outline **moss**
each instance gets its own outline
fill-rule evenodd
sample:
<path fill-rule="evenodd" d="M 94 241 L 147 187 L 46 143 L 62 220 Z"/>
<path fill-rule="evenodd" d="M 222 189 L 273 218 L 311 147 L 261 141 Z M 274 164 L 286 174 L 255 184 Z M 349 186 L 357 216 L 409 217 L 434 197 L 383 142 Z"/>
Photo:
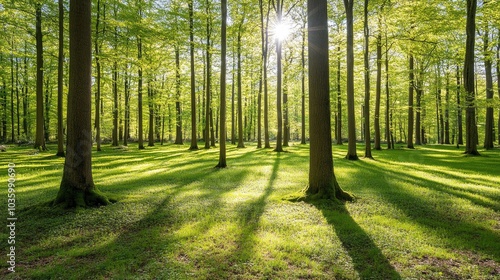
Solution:
<path fill-rule="evenodd" d="M 69 185 L 62 185 L 56 198 L 52 204 L 55 206 L 61 206 L 65 208 L 79 208 L 96 207 L 108 205 L 117 201 L 112 199 L 108 199 L 105 195 L 101 193 L 93 186 L 88 186 L 85 188 L 80 188 Z"/>
<path fill-rule="evenodd" d="M 330 200 L 349 201 L 353 201 L 357 198 L 352 194 L 343 190 L 335 181 L 331 187 L 327 187 L 319 188 L 317 192 L 311 192 L 311 188 L 308 186 L 301 191 L 296 193 L 291 194 L 283 197 L 283 201 L 284 200 L 295 202 L 303 201 L 308 202 L 319 200 Z"/>

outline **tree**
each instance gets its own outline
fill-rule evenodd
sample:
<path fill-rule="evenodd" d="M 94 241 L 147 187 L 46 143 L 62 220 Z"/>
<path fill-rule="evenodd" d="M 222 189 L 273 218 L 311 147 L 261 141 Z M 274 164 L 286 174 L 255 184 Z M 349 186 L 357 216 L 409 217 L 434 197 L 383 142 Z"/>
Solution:
<path fill-rule="evenodd" d="M 347 42 L 347 92 L 348 118 L 348 152 L 346 158 L 350 160 L 357 160 L 358 158 L 356 150 L 356 131 L 354 97 L 354 57 L 353 34 L 353 8 L 354 0 L 344 0 L 344 4 L 346 12 L 346 20 Z"/>
<path fill-rule="evenodd" d="M 484 61 L 486 81 L 486 100 L 487 104 L 486 111 L 485 132 L 484 147 L 486 149 L 490 149 L 494 148 L 494 121 L 493 108 L 491 104 L 494 95 L 493 88 L 492 65 L 492 60 L 489 49 L 489 27 L 487 21 L 483 36 L 483 47 Z"/>
<path fill-rule="evenodd" d="M 57 108 L 58 124 L 57 129 L 58 147 L 57 156 L 64 157 L 65 155 L 64 151 L 63 121 L 63 73 L 64 51 L 64 37 L 63 39 L 64 31 L 64 11 L 63 0 L 58 0 L 59 14 L 59 26 L 58 65 L 58 97 Z"/>
<path fill-rule="evenodd" d="M 207 34 L 206 43 L 206 89 L 205 87 L 206 95 L 206 99 L 205 122 L 204 136 L 205 140 L 205 149 L 210 149 L 210 131 L 212 118 L 211 111 L 212 113 L 211 100 L 211 80 L 212 72 L 211 59 L 212 61 L 211 54 L 211 25 L 210 6 L 207 0 L 206 11 L 207 16 L 206 23 L 206 30 Z"/>
<path fill-rule="evenodd" d="M 109 200 L 98 191 L 93 182 L 91 161 L 92 147 L 91 118 L 91 66 L 92 62 L 91 45 L 91 0 L 70 0 L 69 24 L 70 36 L 70 57 L 68 107 L 67 111 L 68 131 L 67 148 L 62 180 L 59 191 L 53 204 L 60 204 L 66 207 L 80 207 L 104 205 L 109 204 Z"/>
<path fill-rule="evenodd" d="M 332 152 L 329 89 L 328 41 L 327 0 L 307 0 L 308 20 L 308 55 L 309 77 L 309 109 L 310 143 L 309 184 L 305 191 L 306 196 L 317 198 L 352 200 L 352 196 L 341 189 L 334 174 Z"/>
<path fill-rule="evenodd" d="M 96 72 L 97 72 L 96 83 L 97 87 L 95 95 L 95 125 L 96 133 L 97 151 L 101 151 L 101 122 L 100 118 L 101 114 L 101 74 L 100 51 L 99 37 L 100 13 L 100 5 L 101 1 L 99 0 L 97 2 L 97 13 L 96 20 L 95 37 L 94 46 L 95 50 Z"/>
<path fill-rule="evenodd" d="M 370 80 L 369 57 L 369 38 L 368 15 L 368 6 L 369 0 L 365 0 L 364 3 L 364 67 L 365 89 L 364 116 L 365 142 L 365 158 L 373 158 L 371 152 L 371 147 L 370 124 Z"/>
<path fill-rule="evenodd" d="M 223 168 L 227 167 L 226 158 L 226 52 L 227 40 L 226 36 L 227 22 L 227 0 L 221 0 L 221 14 L 222 18 L 221 33 L 221 65 L 220 88 L 220 129 L 219 144 L 220 148 L 218 168 Z"/>
<path fill-rule="evenodd" d="M 276 49 L 277 59 L 277 93 L 276 97 L 277 103 L 277 125 L 276 146 L 274 151 L 279 152 L 283 152 L 282 142 L 283 136 L 283 127 L 282 104 L 282 45 L 282 41 L 279 36 L 275 36 Z M 282 24 L 283 2 L 285 0 L 276 0 L 276 5 L 275 7 L 277 15 L 277 23 L 278 25 Z"/>
<path fill-rule="evenodd" d="M 466 93 L 466 105 L 465 103 L 466 111 L 466 144 L 465 153 L 471 155 L 479 155 L 477 148 L 478 137 L 477 133 L 475 103 L 474 58 L 475 36 L 475 20 L 477 4 L 477 0 L 467 0 L 467 13 L 466 32 L 467 36 L 466 43 L 466 48 L 464 64 L 464 89 Z"/>
<path fill-rule="evenodd" d="M 238 89 L 237 93 L 238 97 L 238 112 L 237 116 L 238 122 L 238 143 L 237 148 L 243 148 L 245 147 L 243 139 L 243 127 L 242 92 L 242 82 L 241 54 L 241 42 L 243 29 L 243 25 L 245 20 L 245 15 L 243 14 L 240 21 L 238 26 L 237 37 L 237 81 Z"/>
<path fill-rule="evenodd" d="M 42 6 L 39 2 L 36 5 L 36 65 L 37 69 L 36 74 L 36 136 L 34 146 L 34 148 L 43 151 L 47 150 L 45 143 L 44 134 L 44 118 L 43 95 L 43 83 L 44 79 L 43 52 L 42 21 L 41 23 L 42 13 Z"/>
<path fill-rule="evenodd" d="M 194 35 L 193 12 L 193 0 L 190 0 L 188 4 L 189 8 L 189 21 L 190 43 L 190 59 L 191 81 L 191 141 L 190 150 L 197 150 L 198 148 L 197 141 L 197 137 L 196 132 L 197 134 L 196 115 L 196 99 L 195 76 L 194 52 Z"/>

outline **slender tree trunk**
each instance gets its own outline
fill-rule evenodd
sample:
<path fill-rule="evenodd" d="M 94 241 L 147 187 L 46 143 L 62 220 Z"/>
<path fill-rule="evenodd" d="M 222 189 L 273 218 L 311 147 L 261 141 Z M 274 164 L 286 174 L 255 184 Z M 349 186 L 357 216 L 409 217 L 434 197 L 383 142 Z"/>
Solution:
<path fill-rule="evenodd" d="M 140 36 L 137 37 L 138 59 L 139 64 L 138 69 L 138 149 L 145 149 L 143 142 L 143 86 L 143 78 L 142 63 L 141 65 L 142 59 L 142 40 Z M 138 12 L 141 14 L 141 11 Z"/>
<path fill-rule="evenodd" d="M 336 139 L 337 139 L 336 143 L 337 145 L 341 145 L 343 144 L 342 135 L 342 112 L 341 79 L 341 58 L 340 54 L 341 52 L 341 48 L 340 44 L 338 44 L 337 49 L 338 54 L 337 63 L 337 104 L 336 125 Z M 339 32 L 340 34 L 340 30 L 339 28 Z"/>
<path fill-rule="evenodd" d="M 264 148 L 271 148 L 270 144 L 269 129 L 269 111 L 268 80 L 267 71 L 268 67 L 268 63 L 269 33 L 268 26 L 269 28 L 269 18 L 271 1 L 266 1 L 268 2 L 266 18 L 265 25 L 265 37 L 263 49 L 263 57 L 264 61 L 263 64 L 264 86 Z"/>
<path fill-rule="evenodd" d="M 45 98 L 44 107 L 45 105 L 44 114 L 45 114 L 44 121 L 44 134 L 45 142 L 49 142 L 50 136 L 50 111 L 52 96 L 52 86 L 50 83 L 50 77 L 47 75 L 45 75 L 46 79 L 45 86 Z M 13 109 L 13 105 L 12 103 L 12 107 Z M 51 68 L 51 66 L 48 67 Z"/>
<path fill-rule="evenodd" d="M 365 140 L 365 158 L 372 158 L 371 147 L 370 119 L 370 79 L 369 56 L 369 38 L 368 15 L 368 6 L 369 0 L 364 0 L 364 69 L 365 89 L 364 112 L 364 118 Z"/>
<path fill-rule="evenodd" d="M 231 144 L 235 145 L 236 143 L 236 124 L 235 103 L 235 65 L 236 65 L 235 61 L 235 57 L 234 46 L 233 47 L 233 61 L 232 66 L 233 64 L 232 71 L 232 82 L 231 103 L 231 111 L 232 109 L 231 120 L 232 125 L 231 128 Z"/>
<path fill-rule="evenodd" d="M 14 104 L 14 93 L 15 89 L 14 70 L 14 56 L 13 58 L 14 42 L 13 38 L 12 36 L 11 55 L 11 65 L 10 69 L 11 79 L 11 92 L 10 101 L 11 121 L 11 143 L 15 143 L 15 131 Z"/>
<path fill-rule="evenodd" d="M 227 167 L 226 156 L 226 67 L 226 55 L 227 39 L 226 35 L 227 23 L 227 0 L 221 0 L 221 15 L 222 19 L 221 34 L 221 64 L 220 87 L 220 129 L 219 144 L 220 150 L 219 157 L 219 161 L 216 167 L 221 168 Z"/>
<path fill-rule="evenodd" d="M 492 60 L 489 54 L 489 32 L 488 23 L 486 23 L 486 29 L 483 36 L 483 43 L 484 60 L 486 79 L 486 111 L 485 128 L 485 132 L 484 149 L 490 149 L 494 148 L 494 114 L 492 104 L 494 93 L 493 87 L 492 66 Z"/>
<path fill-rule="evenodd" d="M 306 76 L 305 69 L 305 57 L 306 35 L 306 26 L 307 22 L 306 19 L 303 23 L 302 30 L 302 34 L 301 57 L 301 144 L 306 144 L 306 119 L 305 115 L 306 111 L 305 104 L 306 100 L 305 99 L 305 74 Z"/>
<path fill-rule="evenodd" d="M 332 152 L 330 111 L 328 49 L 327 1 L 323 0 L 308 0 L 307 4 L 308 14 L 308 29 L 309 75 L 309 85 L 310 93 L 309 104 L 310 146 L 309 185 L 305 191 L 306 195 L 316 198 L 326 198 L 331 199 L 336 198 L 344 200 L 351 200 L 352 196 L 344 192 L 340 187 L 334 174 Z"/>
<path fill-rule="evenodd" d="M 237 91 L 238 97 L 238 144 L 237 148 L 244 148 L 243 135 L 243 123 L 242 100 L 242 85 L 241 78 L 242 80 L 241 73 L 241 42 L 243 19 L 239 27 L 237 37 L 237 75 L 238 93 Z"/>
<path fill-rule="evenodd" d="M 498 95 L 500 99 L 500 34 L 498 37 L 498 42 L 496 56 L 497 61 L 496 65 L 497 81 L 497 85 Z M 498 141 L 498 145 L 500 145 L 500 108 L 499 110 L 498 123 L 497 130 L 498 138 L 497 136 Z M 499 34 L 500 32 L 500 27 L 499 29 Z"/>
<path fill-rule="evenodd" d="M 283 127 L 282 104 L 282 43 L 280 39 L 276 35 L 275 41 L 276 45 L 277 63 L 277 93 L 276 97 L 277 103 L 277 126 L 276 145 L 275 152 L 282 152 L 283 150 L 282 146 L 283 132 Z M 277 24 L 281 24 L 282 18 L 282 0 L 277 0 Z"/>
<path fill-rule="evenodd" d="M 344 0 L 344 4 L 346 12 L 347 47 L 347 95 L 348 117 L 348 152 L 346 158 L 350 160 L 357 160 L 358 158 L 356 148 L 356 126 L 355 119 L 354 84 L 354 57 L 353 34 L 353 8 L 354 0 Z"/>
<path fill-rule="evenodd" d="M 283 144 L 284 148 L 289 146 L 290 135 L 289 124 L 289 120 L 288 99 L 288 89 L 287 70 L 284 70 L 283 73 L 284 78 L 283 79 L 283 91 L 282 89 L 283 95 L 283 121 L 284 119 L 283 125 L 284 123 L 283 130 Z"/>
<path fill-rule="evenodd" d="M 21 139 L 20 128 L 20 106 L 19 87 L 19 59 L 16 58 L 16 85 L 15 89 L 16 93 L 16 111 L 17 131 L 17 139 L 19 140 Z"/>
<path fill-rule="evenodd" d="M 123 145 L 126 146 L 128 145 L 128 140 L 130 137 L 130 97 L 129 78 L 128 69 L 128 65 L 127 63 L 124 78 L 124 84 L 125 104 L 125 115 L 124 134 Z"/>
<path fill-rule="evenodd" d="M 57 128 L 58 150 L 56 156 L 65 157 L 64 146 L 63 123 L 63 79 L 64 75 L 63 71 L 64 63 L 64 11 L 63 0 L 58 0 L 59 24 L 58 35 L 59 33 L 58 48 L 58 91 L 57 112 L 58 124 Z"/>
<path fill-rule="evenodd" d="M 260 21 L 261 41 L 261 52 L 262 52 L 260 61 L 259 66 L 260 67 L 259 72 L 259 79 L 258 102 L 258 109 L 257 142 L 257 147 L 258 149 L 262 148 L 262 106 L 263 80 L 263 75 L 264 67 L 263 69 L 264 55 L 264 46 L 265 40 L 264 33 L 264 29 L 263 6 L 263 0 L 259 0 Z"/>
<path fill-rule="evenodd" d="M 100 112 L 101 106 L 101 69 L 100 60 L 99 35 L 100 13 L 100 0 L 97 0 L 97 9 L 96 24 L 94 44 L 95 51 L 96 71 L 97 72 L 96 77 L 96 83 L 97 89 L 95 95 L 95 125 L 96 135 L 97 151 L 101 151 L 101 137 L 100 135 L 101 131 L 100 122 L 101 110 Z"/>
<path fill-rule="evenodd" d="M 117 83 L 118 77 L 118 66 L 116 61 L 114 61 L 113 64 L 112 76 L 113 98 L 113 120 L 112 141 L 112 146 L 118 146 L 118 132 L 119 134 L 118 127 L 118 115 L 119 111 L 118 106 L 119 102 L 118 101 L 118 87 Z"/>
<path fill-rule="evenodd" d="M 25 136 L 27 140 L 31 137 L 30 136 L 28 125 L 28 106 L 29 102 L 28 87 L 28 66 L 27 47 L 27 43 L 25 40 L 25 53 L 23 66 L 24 70 L 24 82 L 22 91 L 23 95 L 23 133 Z"/>
<path fill-rule="evenodd" d="M 410 54 L 409 65 L 409 85 L 408 106 L 408 129 L 407 148 L 413 149 L 414 148 L 413 139 L 414 117 L 414 110 L 413 106 L 414 98 L 414 57 L 412 53 Z"/>
<path fill-rule="evenodd" d="M 198 150 L 197 139 L 197 133 L 196 112 L 196 98 L 195 79 L 195 75 L 194 52 L 194 27 L 193 20 L 194 22 L 193 15 L 194 14 L 193 7 L 193 0 L 188 1 L 189 11 L 189 15 L 190 49 L 190 59 L 191 81 L 191 141 L 190 150 Z M 207 7 L 207 15 L 208 13 L 208 6 Z M 208 5 L 208 0 L 206 4 Z"/>
<path fill-rule="evenodd" d="M 450 93 L 449 89 L 450 87 L 449 73 L 448 69 L 446 73 L 446 80 L 445 97 L 446 105 L 445 103 L 444 122 L 444 144 L 450 144 L 450 134 L 449 117 L 449 113 Z"/>
<path fill-rule="evenodd" d="M 381 93 L 382 71 L 382 41 L 381 20 L 379 16 L 377 40 L 377 66 L 376 87 L 375 110 L 375 116 L 374 129 L 375 129 L 374 148 L 376 150 L 381 150 L 381 143 L 380 120 L 380 113 Z"/>
<path fill-rule="evenodd" d="M 475 99 L 474 76 L 474 57 L 475 35 L 475 19 L 477 4 L 477 0 L 467 0 L 467 18 L 466 31 L 467 35 L 466 44 L 466 49 L 464 65 L 464 87 L 466 94 L 466 145 L 465 154 L 478 155 L 477 147 L 478 138 L 477 133 Z"/>
<path fill-rule="evenodd" d="M 461 94 L 461 80 L 459 67 L 457 64 L 456 71 L 456 83 L 457 87 L 456 89 L 457 109 L 457 129 L 458 131 L 457 136 L 457 146 L 459 145 L 463 145 L 463 126 L 462 115 Z"/>
<path fill-rule="evenodd" d="M 205 149 L 210 149 L 210 135 L 211 121 L 212 123 L 211 116 L 211 77 L 212 73 L 211 58 L 211 48 L 210 50 L 211 42 L 211 31 L 210 18 L 207 16 L 206 27 L 207 36 L 206 41 L 206 97 L 205 126 L 204 130 L 205 140 Z M 206 14 L 209 14 L 209 9 L 208 4 L 209 6 L 208 0 L 206 4 L 207 5 Z"/>
<path fill-rule="evenodd" d="M 148 84 L 148 99 L 149 119 L 148 140 L 148 146 L 154 146 L 154 138 L 155 124 L 154 103 L 154 98 L 155 100 L 153 86 L 151 85 L 151 81 L 149 81 Z"/>
<path fill-rule="evenodd" d="M 388 43 L 387 27 L 386 25 L 385 36 L 385 81 L 386 103 L 386 120 L 385 118 L 386 124 L 386 133 L 387 145 L 387 149 L 394 149 L 393 124 L 392 119 L 392 111 L 390 107 L 390 99 L 389 76 L 389 59 L 388 52 L 389 48 Z"/>
<path fill-rule="evenodd" d="M 180 51 L 178 46 L 175 46 L 175 52 L 176 74 L 176 101 L 175 105 L 176 109 L 176 138 L 174 144 L 178 144 L 181 145 L 183 144 L 182 131 L 182 123 L 180 95 L 181 95 L 180 88 L 181 81 L 180 80 Z"/>
<path fill-rule="evenodd" d="M 41 4 L 36 4 L 36 66 L 37 68 L 36 73 L 36 135 L 35 139 L 34 148 L 43 151 L 47 150 L 45 143 L 44 134 L 44 117 L 43 94 L 44 71 L 43 60 L 43 40 L 41 26 Z"/>
<path fill-rule="evenodd" d="M 70 57 L 71 61 L 69 75 L 70 79 L 69 86 L 67 119 L 68 123 L 67 151 L 62 179 L 59 192 L 53 204 L 61 204 L 66 207 L 80 207 L 104 205 L 109 204 L 109 200 L 98 192 L 93 182 L 91 161 L 92 151 L 91 112 L 91 66 L 92 62 L 91 45 L 91 0 L 70 0 Z"/>

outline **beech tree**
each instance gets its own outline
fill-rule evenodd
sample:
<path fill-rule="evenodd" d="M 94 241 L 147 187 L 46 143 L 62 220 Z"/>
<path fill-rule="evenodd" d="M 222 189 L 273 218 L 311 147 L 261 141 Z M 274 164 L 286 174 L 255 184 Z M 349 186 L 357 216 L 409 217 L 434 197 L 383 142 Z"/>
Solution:
<path fill-rule="evenodd" d="M 69 24 L 70 54 L 68 106 L 67 112 L 68 132 L 66 155 L 61 184 L 54 204 L 60 204 L 66 207 L 80 207 L 104 205 L 111 203 L 104 195 L 100 194 L 93 182 L 91 161 L 92 149 L 91 108 L 91 70 L 92 66 L 91 39 L 91 0 L 70 0 Z"/>
<path fill-rule="evenodd" d="M 220 148 L 218 168 L 223 168 L 227 167 L 226 158 L 226 70 L 227 34 L 227 0 L 221 0 L 221 15 L 222 19 L 221 30 L 221 63 L 220 86 L 220 127 L 219 146 Z"/>
<path fill-rule="evenodd" d="M 327 0 L 307 0 L 308 20 L 308 55 L 309 77 L 309 109 L 310 143 L 309 184 L 305 191 L 306 195 L 312 198 L 323 198 L 330 199 L 337 198 L 343 200 L 352 200 L 352 196 L 342 190 L 338 183 L 334 174 L 332 151 L 331 133 L 329 83 L 328 44 L 328 33 Z"/>

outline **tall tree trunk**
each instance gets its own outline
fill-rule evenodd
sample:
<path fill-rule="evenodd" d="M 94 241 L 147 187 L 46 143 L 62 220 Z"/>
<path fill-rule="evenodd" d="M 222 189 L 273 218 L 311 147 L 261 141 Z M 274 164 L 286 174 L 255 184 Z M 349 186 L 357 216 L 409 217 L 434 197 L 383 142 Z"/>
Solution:
<path fill-rule="evenodd" d="M 486 23 L 486 29 L 483 36 L 483 44 L 484 60 L 486 79 L 486 107 L 485 132 L 484 149 L 490 149 L 494 148 L 494 114 L 492 104 L 494 93 L 493 89 L 492 66 L 492 60 L 489 54 L 489 32 L 488 23 Z"/>
<path fill-rule="evenodd" d="M 175 46 L 175 52 L 176 74 L 176 100 L 175 104 L 176 110 L 176 133 L 174 145 L 175 144 L 183 145 L 182 130 L 182 121 L 180 95 L 181 95 L 180 88 L 181 83 L 180 78 L 180 53 L 179 46 Z"/>
<path fill-rule="evenodd" d="M 347 95 L 348 117 L 348 152 L 346 158 L 350 160 L 357 160 L 358 158 L 356 148 L 356 126 L 355 119 L 354 84 L 354 57 L 353 34 L 353 8 L 354 0 L 344 0 L 344 4 L 346 12 L 347 47 Z"/>
<path fill-rule="evenodd" d="M 232 123 L 231 130 L 231 144 L 236 144 L 236 123 L 235 102 L 235 66 L 236 68 L 234 47 L 233 45 L 233 49 L 232 78 L 232 82 L 231 103 L 231 125 Z"/>
<path fill-rule="evenodd" d="M 7 100 L 6 83 L 4 78 L 2 76 L 2 89 L 1 93 L 2 97 L 2 121 L 1 119 L 2 123 L 2 142 L 5 143 L 7 139 Z"/>
<path fill-rule="evenodd" d="M 197 139 L 197 134 L 196 111 L 196 100 L 195 77 L 194 52 L 194 27 L 193 20 L 194 22 L 193 0 L 188 1 L 189 11 L 189 15 L 190 49 L 190 54 L 191 88 L 191 141 L 190 150 L 198 150 Z M 208 13 L 208 7 L 207 9 L 207 15 Z M 208 0 L 207 3 L 208 6 Z"/>
<path fill-rule="evenodd" d="M 365 140 L 365 158 L 372 158 L 371 147 L 370 120 L 370 80 L 369 57 L 369 38 L 368 15 L 368 6 L 369 0 L 364 0 L 364 71 L 365 89 L 364 112 L 364 118 Z"/>
<path fill-rule="evenodd" d="M 385 31 L 385 68 L 385 81 L 386 103 L 386 120 L 385 118 L 386 124 L 386 131 L 387 149 L 394 149 L 393 125 L 392 118 L 392 111 L 390 107 L 390 99 L 389 76 L 389 58 L 388 53 L 389 47 L 388 42 L 387 25 Z"/>
<path fill-rule="evenodd" d="M 343 144 L 342 135 L 342 106 L 341 85 L 341 59 L 340 55 L 341 51 L 341 47 L 338 43 L 337 50 L 338 54 L 337 63 L 337 104 L 336 125 L 336 143 L 337 145 L 341 145 Z M 339 28 L 339 32 L 340 34 L 340 30 Z"/>
<path fill-rule="evenodd" d="M 226 156 L 226 67 L 226 55 L 227 39 L 226 35 L 227 23 L 227 0 L 221 0 L 221 15 L 222 19 L 221 34 L 221 63 L 220 86 L 220 129 L 219 144 L 220 150 L 219 157 L 219 161 L 216 167 L 221 168 L 227 167 Z"/>
<path fill-rule="evenodd" d="M 23 98 L 23 134 L 25 135 L 26 139 L 30 139 L 30 135 L 28 125 L 28 106 L 29 102 L 28 87 L 28 62 L 27 47 L 27 43 L 25 40 L 25 51 L 23 67 L 24 71 L 24 81 L 22 90 Z"/>
<path fill-rule="evenodd" d="M 382 71 L 382 28 L 381 19 L 379 15 L 377 42 L 377 66 L 376 87 L 375 110 L 374 130 L 375 128 L 374 148 L 376 150 L 381 150 L 381 143 L 380 120 L 380 113 L 381 93 Z"/>
<path fill-rule="evenodd" d="M 52 87 L 50 83 L 50 77 L 47 75 L 44 76 L 46 77 L 45 84 L 45 96 L 44 107 L 45 105 L 44 114 L 45 114 L 44 121 L 44 134 L 45 142 L 49 142 L 50 136 L 50 111 L 52 96 Z M 51 68 L 51 66 L 48 67 Z M 13 109 L 13 104 L 12 107 Z"/>
<path fill-rule="evenodd" d="M 148 84 L 148 101 L 149 117 L 148 138 L 148 146 L 154 146 L 154 140 L 155 122 L 154 105 L 154 101 L 155 99 L 153 86 L 151 85 L 151 81 L 149 81 Z"/>
<path fill-rule="evenodd" d="M 11 121 L 11 143 L 15 143 L 15 131 L 14 104 L 14 93 L 15 89 L 14 68 L 14 58 L 13 54 L 14 46 L 14 41 L 12 36 L 11 53 L 11 65 L 10 69 L 11 79 L 11 92 L 10 101 Z"/>
<path fill-rule="evenodd" d="M 458 129 L 457 138 L 457 146 L 463 144 L 463 128 L 462 115 L 461 94 L 461 80 L 459 67 L 457 64 L 456 71 L 456 83 L 457 87 L 456 89 L 457 109 L 457 131 Z"/>
<path fill-rule="evenodd" d="M 302 34 L 301 57 L 301 144 L 306 144 L 306 121 L 305 112 L 306 114 L 305 105 L 305 70 L 305 57 L 306 35 L 306 26 L 307 22 L 305 19 L 302 26 Z"/>
<path fill-rule="evenodd" d="M 205 123 L 204 133 L 205 137 L 205 149 L 210 149 L 210 139 L 211 117 L 211 77 L 212 73 L 211 58 L 211 48 L 210 50 L 211 42 L 211 32 L 210 19 L 211 18 L 207 17 L 206 26 L 207 37 L 206 40 L 206 99 Z M 207 5 L 206 12 L 207 15 L 210 13 L 208 0 L 206 4 Z"/>
<path fill-rule="evenodd" d="M 309 81 L 310 96 L 309 103 L 310 147 L 309 180 L 309 185 L 305 191 L 306 195 L 316 198 L 326 198 L 331 199 L 336 198 L 344 200 L 349 200 L 353 198 L 341 189 L 334 174 L 332 152 L 331 133 L 329 85 L 328 44 L 328 35 L 327 0 L 307 0 L 308 18 L 308 29 Z"/>
<path fill-rule="evenodd" d="M 137 37 L 138 59 L 138 64 L 139 62 L 138 71 L 138 149 L 143 149 L 145 148 L 143 142 L 143 82 L 142 59 L 142 40 L 140 36 Z M 138 12 L 141 14 L 141 11 Z"/>
<path fill-rule="evenodd" d="M 34 148 L 43 151 L 47 150 L 46 148 L 44 136 L 44 117 L 43 94 L 44 71 L 43 60 L 43 41 L 41 25 L 41 4 L 36 4 L 36 68 L 36 124 L 36 135 L 35 139 Z"/>
<path fill-rule="evenodd" d="M 264 148 L 271 148 L 270 144 L 269 129 L 269 107 L 268 84 L 268 77 L 267 73 L 268 65 L 269 34 L 269 29 L 268 31 L 269 23 L 269 18 L 271 1 L 266 1 L 268 2 L 266 18 L 265 25 L 265 38 L 263 48 L 263 54 L 264 63 L 263 61 L 264 89 Z"/>
<path fill-rule="evenodd" d="M 91 66 L 92 62 L 91 45 L 91 0 L 70 0 L 70 57 L 71 61 L 69 75 L 70 79 L 69 86 L 67 119 L 68 123 L 67 151 L 62 179 L 59 192 L 53 204 L 61 204 L 66 207 L 80 207 L 104 205 L 109 204 L 109 200 L 99 193 L 93 182 L 91 161 L 92 149 L 91 116 Z"/>
<path fill-rule="evenodd" d="M 449 87 L 450 89 L 449 69 L 447 69 L 446 76 L 445 100 L 446 101 L 444 115 L 444 144 L 450 144 L 450 135 L 449 116 L 449 108 L 450 96 L 450 92 Z"/>
<path fill-rule="evenodd" d="M 130 137 L 130 95 L 129 78 L 128 69 L 129 65 L 127 63 L 124 78 L 124 85 L 125 105 L 125 115 L 124 134 L 123 145 L 126 146 L 128 145 L 128 140 Z"/>
<path fill-rule="evenodd" d="M 64 75 L 63 71 L 64 63 L 64 11 L 63 0 L 58 0 L 59 18 L 59 28 L 58 32 L 59 36 L 58 45 L 58 92 L 57 111 L 58 123 L 57 128 L 58 150 L 56 156 L 65 157 L 64 146 L 63 123 L 63 79 Z"/>
<path fill-rule="evenodd" d="M 238 99 L 238 143 L 237 148 L 244 148 L 243 133 L 243 126 L 242 93 L 242 85 L 241 78 L 242 80 L 241 73 L 242 69 L 241 68 L 241 47 L 242 27 L 244 19 L 243 19 L 239 26 L 237 37 L 237 75 L 238 93 L 237 91 Z"/>
<path fill-rule="evenodd" d="M 264 29 L 263 6 L 263 0 L 259 0 L 260 21 L 261 41 L 261 54 L 259 66 L 260 67 L 259 72 L 259 78 L 258 101 L 258 109 L 257 140 L 257 147 L 258 149 L 262 148 L 262 104 L 263 82 L 263 75 L 264 47 L 265 38 L 264 37 Z"/>
<path fill-rule="evenodd" d="M 422 128 L 421 124 L 422 114 L 422 102 L 423 86 L 424 72 L 421 65 L 419 68 L 418 74 L 418 78 L 416 82 L 417 85 L 416 90 L 416 102 L 415 123 L 415 144 L 418 145 L 422 145 Z"/>
<path fill-rule="evenodd" d="M 466 50 L 464 64 L 464 87 L 466 94 L 466 146 L 465 153 L 472 155 L 479 155 L 477 148 L 478 137 L 477 133 L 476 116 L 475 99 L 474 76 L 474 65 L 475 27 L 475 19 L 477 4 L 477 0 L 467 0 L 467 16 L 466 31 L 467 35 L 466 44 Z"/>
<path fill-rule="evenodd" d="M 276 97 L 277 103 L 277 126 L 276 145 L 275 152 L 282 152 L 283 150 L 282 146 L 283 130 L 282 102 L 282 43 L 278 36 L 275 36 L 276 49 L 277 59 L 277 89 L 276 87 L 277 93 Z M 282 4 L 283 0 L 277 0 L 276 13 L 277 11 L 277 24 L 281 24 L 282 20 Z"/>
<path fill-rule="evenodd" d="M 97 72 L 96 81 L 97 89 L 95 95 L 95 125 L 96 135 L 97 151 L 101 151 L 101 137 L 100 135 L 101 131 L 100 122 L 101 111 L 100 113 L 101 106 L 100 101 L 101 103 L 101 73 L 99 41 L 99 35 L 100 13 L 100 0 L 97 0 L 97 9 L 96 24 L 94 44 L 95 51 L 96 71 Z"/>
<path fill-rule="evenodd" d="M 498 95 L 500 99 L 500 34 L 498 37 L 498 42 L 496 56 L 497 61 L 496 65 L 497 81 L 497 85 Z M 498 138 L 497 136 L 499 146 L 500 144 L 500 110 L 499 108 L 498 125 L 497 130 Z M 500 27 L 499 30 L 499 35 L 500 33 Z"/>
<path fill-rule="evenodd" d="M 409 85 L 408 106 L 408 131 L 407 144 L 407 148 L 413 149 L 414 148 L 413 139 L 414 117 L 414 110 L 413 106 L 414 98 L 414 57 L 412 53 L 410 54 L 409 63 Z"/>
<path fill-rule="evenodd" d="M 284 148 L 289 146 L 290 134 L 289 123 L 288 92 L 287 70 L 284 70 L 283 73 L 284 78 L 283 79 L 283 91 L 282 89 L 283 95 L 283 144 Z"/>

